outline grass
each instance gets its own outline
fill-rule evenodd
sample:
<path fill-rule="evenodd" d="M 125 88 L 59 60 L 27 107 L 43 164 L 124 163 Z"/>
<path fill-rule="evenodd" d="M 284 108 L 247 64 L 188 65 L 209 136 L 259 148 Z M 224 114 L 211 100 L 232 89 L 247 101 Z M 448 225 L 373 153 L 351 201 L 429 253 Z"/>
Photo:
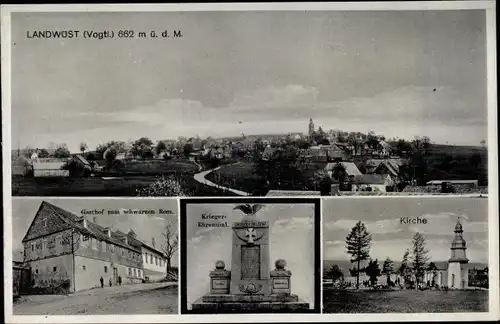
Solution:
<path fill-rule="evenodd" d="M 458 312 L 488 312 L 488 291 L 479 290 L 457 291 L 437 291 L 433 290 L 419 291 L 407 290 L 385 291 L 342 291 L 324 290 L 323 295 L 323 311 L 326 313 L 435 313 Z"/>

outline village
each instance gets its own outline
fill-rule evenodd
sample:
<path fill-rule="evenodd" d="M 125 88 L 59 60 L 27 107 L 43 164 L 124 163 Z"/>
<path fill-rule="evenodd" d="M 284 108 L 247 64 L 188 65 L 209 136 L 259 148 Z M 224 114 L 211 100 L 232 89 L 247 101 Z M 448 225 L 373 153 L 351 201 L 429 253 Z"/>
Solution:
<path fill-rule="evenodd" d="M 389 139 L 371 132 L 366 134 L 333 130 L 325 131 L 310 119 L 307 134 L 293 133 L 278 135 L 246 135 L 230 138 L 188 138 L 180 137 L 176 140 L 161 140 L 156 143 L 145 137 L 129 142 L 110 141 L 91 151 L 82 141 L 79 153 L 70 153 L 65 143 L 51 148 L 29 148 L 13 150 L 12 154 L 13 196 L 41 195 L 84 195 L 163 196 L 292 195 L 351 195 L 474 194 L 487 194 L 487 149 L 484 141 L 477 147 L 456 146 L 432 143 L 428 137 L 417 137 L 410 141 L 395 138 Z M 151 190 L 155 185 L 163 189 Z"/>

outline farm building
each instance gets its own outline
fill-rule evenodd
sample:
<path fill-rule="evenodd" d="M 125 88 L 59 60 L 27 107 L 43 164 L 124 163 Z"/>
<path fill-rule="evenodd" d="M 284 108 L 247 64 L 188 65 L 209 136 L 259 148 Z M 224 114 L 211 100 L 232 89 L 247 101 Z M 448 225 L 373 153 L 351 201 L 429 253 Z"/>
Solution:
<path fill-rule="evenodd" d="M 92 170 L 92 168 L 90 164 L 83 156 L 79 155 L 75 155 L 68 163 L 68 167 L 70 175 L 73 177 L 78 177 L 89 176 Z"/>
<path fill-rule="evenodd" d="M 325 170 L 331 178 L 338 179 L 342 179 L 346 177 L 349 179 L 351 179 L 356 176 L 361 176 L 362 174 L 355 164 L 352 162 L 336 162 L 334 163 L 329 163 L 325 166 Z"/>
<path fill-rule="evenodd" d="M 369 174 L 360 175 L 356 176 L 352 179 L 352 191 L 372 191 L 387 192 L 387 186 L 394 186 L 394 183 L 389 175 Z"/>
<path fill-rule="evenodd" d="M 44 158 L 42 159 L 38 159 L 33 161 L 33 169 L 35 177 L 69 177 L 69 170 L 64 169 L 69 159 Z"/>
<path fill-rule="evenodd" d="M 28 174 L 33 168 L 32 161 L 24 156 L 20 155 L 17 159 L 15 159 L 12 163 L 11 169 L 12 175 L 19 175 L 24 176 Z"/>

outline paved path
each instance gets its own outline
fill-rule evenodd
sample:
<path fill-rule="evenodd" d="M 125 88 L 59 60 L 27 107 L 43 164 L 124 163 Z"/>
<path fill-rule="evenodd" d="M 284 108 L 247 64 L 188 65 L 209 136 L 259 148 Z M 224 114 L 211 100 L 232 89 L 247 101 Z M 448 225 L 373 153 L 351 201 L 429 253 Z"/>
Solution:
<path fill-rule="evenodd" d="M 222 186 L 214 183 L 206 179 L 205 176 L 212 172 L 220 169 L 220 167 L 218 167 L 213 169 L 204 171 L 196 174 L 194 175 L 194 179 L 200 183 L 209 186 L 219 189 L 231 192 L 241 196 L 250 196 L 251 194 L 246 192 L 231 188 Z M 232 164 L 228 164 L 227 166 L 234 165 Z M 238 163 L 233 163 L 236 164 Z"/>
<path fill-rule="evenodd" d="M 178 287 L 177 283 L 151 283 L 147 284 L 133 284 L 101 288 L 97 288 L 68 295 L 38 295 L 22 296 L 20 300 L 15 302 L 13 306 L 13 313 L 16 315 L 67 315 L 92 314 L 177 314 L 178 304 Z"/>

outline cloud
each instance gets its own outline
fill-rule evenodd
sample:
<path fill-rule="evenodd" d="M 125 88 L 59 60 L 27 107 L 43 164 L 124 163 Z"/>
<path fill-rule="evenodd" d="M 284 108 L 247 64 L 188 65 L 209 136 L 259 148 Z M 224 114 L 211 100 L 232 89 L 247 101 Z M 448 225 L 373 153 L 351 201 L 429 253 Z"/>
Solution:
<path fill-rule="evenodd" d="M 363 221 L 369 232 L 373 234 L 385 234 L 396 233 L 404 230 L 400 227 L 400 222 L 399 218 L 394 218 L 392 219 L 386 219 L 374 221 Z M 323 228 L 324 228 L 330 231 L 344 231 L 346 234 L 354 227 L 358 221 L 354 220 L 339 220 L 332 222 L 323 224 Z"/>
<path fill-rule="evenodd" d="M 427 224 L 410 225 L 408 230 L 415 233 L 418 232 L 430 235 L 450 235 L 453 230 L 458 218 L 459 218 L 464 230 L 464 234 L 470 234 L 474 233 L 481 234 L 487 234 L 488 226 L 487 222 L 479 222 L 469 221 L 467 215 L 447 212 L 432 214 L 421 214 L 420 218 L 427 220 Z"/>

